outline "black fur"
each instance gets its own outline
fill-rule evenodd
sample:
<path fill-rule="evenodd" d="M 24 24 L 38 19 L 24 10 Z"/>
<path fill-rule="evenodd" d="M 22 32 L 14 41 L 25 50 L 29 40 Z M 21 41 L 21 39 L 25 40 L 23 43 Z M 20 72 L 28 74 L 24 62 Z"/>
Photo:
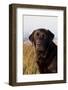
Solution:
<path fill-rule="evenodd" d="M 57 73 L 57 47 L 55 43 L 52 42 L 54 41 L 52 41 L 54 37 L 54 35 L 51 31 L 44 29 L 36 29 L 38 30 L 34 30 L 34 32 L 29 36 L 29 40 L 32 42 L 35 47 L 36 51 L 37 61 L 36 59 L 39 69 L 40 73 Z"/>

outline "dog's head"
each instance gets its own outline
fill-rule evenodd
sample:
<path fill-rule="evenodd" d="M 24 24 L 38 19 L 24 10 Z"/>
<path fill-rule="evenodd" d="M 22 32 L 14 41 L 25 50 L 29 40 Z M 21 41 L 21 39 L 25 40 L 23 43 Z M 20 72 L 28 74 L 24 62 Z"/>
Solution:
<path fill-rule="evenodd" d="M 53 40 L 54 36 L 54 35 L 51 31 L 44 29 L 36 29 L 36 31 L 35 29 L 29 37 L 29 40 L 33 43 L 36 49 L 36 50 L 40 51 L 44 51 L 48 46 L 51 41 Z"/>

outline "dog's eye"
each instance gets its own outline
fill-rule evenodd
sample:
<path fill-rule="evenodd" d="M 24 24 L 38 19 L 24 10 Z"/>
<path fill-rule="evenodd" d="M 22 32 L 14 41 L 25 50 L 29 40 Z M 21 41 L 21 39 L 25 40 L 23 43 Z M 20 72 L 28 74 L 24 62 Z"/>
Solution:
<path fill-rule="evenodd" d="M 36 35 L 39 36 L 39 35 L 38 31 Z"/>
<path fill-rule="evenodd" d="M 43 33 L 42 38 L 46 39 L 46 35 L 44 34 Z"/>

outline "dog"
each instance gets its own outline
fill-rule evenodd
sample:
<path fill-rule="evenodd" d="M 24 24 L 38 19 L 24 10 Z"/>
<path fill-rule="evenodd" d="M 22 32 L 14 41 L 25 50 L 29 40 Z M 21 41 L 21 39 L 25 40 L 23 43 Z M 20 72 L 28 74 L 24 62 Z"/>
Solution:
<path fill-rule="evenodd" d="M 39 29 L 34 30 L 29 37 L 29 39 L 34 47 L 35 48 L 36 58 L 36 62 L 38 66 L 39 70 L 39 72 L 44 74 L 45 73 L 57 73 L 57 45 L 53 42 L 54 36 L 54 34 L 49 30 L 43 28 L 39 28 Z"/>

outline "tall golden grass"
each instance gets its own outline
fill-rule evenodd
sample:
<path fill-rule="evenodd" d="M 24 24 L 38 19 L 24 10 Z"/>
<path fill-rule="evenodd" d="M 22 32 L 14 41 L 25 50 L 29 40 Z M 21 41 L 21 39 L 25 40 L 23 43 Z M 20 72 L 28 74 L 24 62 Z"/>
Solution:
<path fill-rule="evenodd" d="M 32 44 L 28 42 L 26 42 L 25 44 L 24 42 L 23 49 L 23 58 L 24 56 L 23 61 L 23 74 L 34 74 L 39 73 L 38 67 L 36 61 L 36 56 L 34 48 Z"/>

